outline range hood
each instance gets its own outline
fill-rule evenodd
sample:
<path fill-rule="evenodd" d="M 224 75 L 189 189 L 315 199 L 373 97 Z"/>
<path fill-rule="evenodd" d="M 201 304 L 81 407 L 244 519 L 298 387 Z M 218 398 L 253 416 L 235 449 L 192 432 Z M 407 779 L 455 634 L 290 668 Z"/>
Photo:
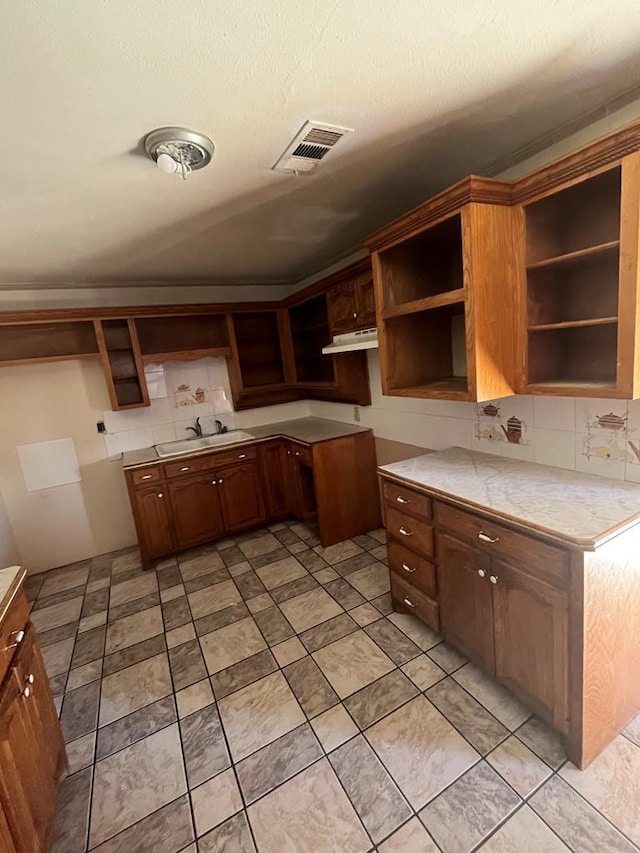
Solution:
<path fill-rule="evenodd" d="M 330 354 L 367 349 L 378 348 L 378 343 L 377 328 L 371 328 L 334 336 L 332 342 L 322 349 L 322 354 Z"/>

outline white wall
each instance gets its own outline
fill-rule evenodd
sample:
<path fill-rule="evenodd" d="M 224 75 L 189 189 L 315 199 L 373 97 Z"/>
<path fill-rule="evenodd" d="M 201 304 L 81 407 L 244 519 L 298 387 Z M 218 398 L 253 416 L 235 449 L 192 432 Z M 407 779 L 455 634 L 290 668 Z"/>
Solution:
<path fill-rule="evenodd" d="M 0 568 L 20 563 L 19 554 L 12 529 L 7 512 L 4 500 L 0 491 Z"/>

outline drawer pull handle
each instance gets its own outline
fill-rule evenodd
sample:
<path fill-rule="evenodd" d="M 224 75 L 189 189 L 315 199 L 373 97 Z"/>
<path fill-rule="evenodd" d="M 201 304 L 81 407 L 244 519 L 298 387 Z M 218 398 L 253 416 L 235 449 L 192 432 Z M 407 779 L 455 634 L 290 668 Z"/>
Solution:
<path fill-rule="evenodd" d="M 405 526 L 401 526 L 399 529 L 399 533 L 404 536 L 409 536 L 413 535 L 413 532 L 409 531 L 408 531 L 403 527 Z"/>
<path fill-rule="evenodd" d="M 299 457 L 303 455 L 304 454 L 300 451 L 296 451 L 295 454 L 295 456 Z"/>
<path fill-rule="evenodd" d="M 408 606 L 415 609 L 416 605 L 412 602 L 411 603 L 410 599 L 407 597 L 404 598 L 404 603 Z"/>
<path fill-rule="evenodd" d="M 497 584 L 499 579 L 498 577 L 494 575 L 490 575 L 490 582 L 495 585 L 496 584 Z"/>
<path fill-rule="evenodd" d="M 147 480 L 152 478 L 154 476 L 151 474 L 146 474 L 148 475 L 143 475 L 141 479 L 143 480 Z"/>
<path fill-rule="evenodd" d="M 237 458 L 240 459 L 242 459 L 246 458 L 246 454 L 244 453 L 240 454 L 239 454 Z"/>
<path fill-rule="evenodd" d="M 186 467 L 181 467 L 180 470 L 181 472 L 185 472 L 190 470 L 190 467 L 188 466 L 184 466 Z"/>
<path fill-rule="evenodd" d="M 159 493 L 158 492 L 157 497 L 162 499 L 164 497 L 163 493 Z"/>
<path fill-rule="evenodd" d="M 478 539 L 484 542 L 491 543 L 495 543 L 499 541 L 499 537 L 492 538 L 486 534 L 481 530 L 478 534 Z"/>
<path fill-rule="evenodd" d="M 406 564 L 407 563 L 402 563 L 402 568 L 407 572 L 412 573 L 416 571 L 416 568 L 413 568 Z"/>
<path fill-rule="evenodd" d="M 395 501 L 401 504 L 406 504 L 411 503 L 411 499 L 406 499 L 400 496 L 397 496 Z"/>
<path fill-rule="evenodd" d="M 483 569 L 478 569 L 478 575 L 482 578 L 484 578 L 486 575 L 486 571 Z"/>
<path fill-rule="evenodd" d="M 15 637 L 15 641 L 11 644 L 4 647 L 1 651 L 7 651 L 11 649 L 15 648 L 21 644 L 24 638 L 25 634 L 25 630 L 20 630 L 15 632 L 11 635 Z"/>

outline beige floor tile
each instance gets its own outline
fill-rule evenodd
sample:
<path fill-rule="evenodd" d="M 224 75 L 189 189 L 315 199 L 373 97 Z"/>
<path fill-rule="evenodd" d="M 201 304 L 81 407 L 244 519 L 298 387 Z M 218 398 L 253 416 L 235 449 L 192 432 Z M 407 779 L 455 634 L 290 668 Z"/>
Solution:
<path fill-rule="evenodd" d="M 477 667 L 469 663 L 451 675 L 460 684 L 502 723 L 513 732 L 517 728 L 531 716 L 531 712 L 526 708 L 506 689 L 480 671 Z"/>
<path fill-rule="evenodd" d="M 352 618 L 362 627 L 363 627 L 381 618 L 381 613 L 371 604 L 367 603 L 359 606 L 349 611 Z"/>
<path fill-rule="evenodd" d="M 439 849 L 433 841 L 419 819 L 414 817 L 379 846 L 379 853 L 440 853 Z M 516 853 L 515 849 L 510 853 Z"/>
<path fill-rule="evenodd" d="M 101 658 L 70 671 L 67 681 L 65 692 L 68 692 L 91 682 L 100 679 L 102 672 L 102 658 Z"/>
<path fill-rule="evenodd" d="M 103 726 L 164 697 L 170 695 L 173 691 L 167 655 L 161 654 L 128 667 L 104 678 L 102 682 L 99 725 Z"/>
<path fill-rule="evenodd" d="M 640 748 L 620 734 L 583 772 L 570 763 L 566 764 L 559 772 L 561 777 L 567 782 L 636 844 L 640 846 L 640 797 L 638 793 L 638 780 L 640 780 Z"/>
<path fill-rule="evenodd" d="M 344 698 L 394 669 L 394 664 L 361 629 L 313 653 L 314 658 L 340 698 Z"/>
<path fill-rule="evenodd" d="M 362 548 L 350 540 L 346 540 L 324 548 L 319 545 L 313 549 L 316 553 L 323 557 L 328 564 L 333 565 L 363 552 Z"/>
<path fill-rule="evenodd" d="M 308 652 L 297 637 L 293 637 L 285 641 L 274 646 L 271 650 L 279 665 L 283 667 L 305 656 Z"/>
<path fill-rule="evenodd" d="M 79 620 L 83 602 L 83 598 L 79 597 L 32 612 L 30 617 L 36 629 L 40 633 Z"/>
<path fill-rule="evenodd" d="M 70 570 L 62 570 L 54 573 L 45 579 L 39 594 L 42 598 L 86 584 L 89 573 L 89 567 L 85 566 Z"/>
<path fill-rule="evenodd" d="M 224 563 L 219 553 L 215 552 L 211 552 L 179 562 L 180 572 L 184 580 L 187 581 L 224 567 Z"/>
<path fill-rule="evenodd" d="M 209 674 L 211 675 L 261 651 L 267 647 L 263 637 L 253 619 L 248 617 L 200 637 L 200 642 Z"/>
<path fill-rule="evenodd" d="M 342 704 L 328 710 L 311 720 L 311 724 L 321 744 L 326 752 L 333 750 L 358 734 L 359 730 Z"/>
<path fill-rule="evenodd" d="M 69 774 L 73 774 L 93 763 L 96 732 L 90 732 L 90 733 L 71 742 L 66 745 L 66 749 L 69 766 Z"/>
<path fill-rule="evenodd" d="M 322 588 L 316 588 L 281 603 L 280 608 L 295 631 L 300 633 L 338 615 L 343 612 L 339 604 Z"/>
<path fill-rule="evenodd" d="M 546 779 L 551 775 L 551 769 L 529 749 L 514 736 L 510 737 L 489 754 L 486 760 L 524 799 Z"/>
<path fill-rule="evenodd" d="M 547 825 L 532 811 L 528 805 L 525 805 L 511 817 L 506 822 L 478 851 L 484 853 L 568 853 L 569 849 Z M 381 853 L 386 853 L 381 847 Z"/>
<path fill-rule="evenodd" d="M 256 573 L 260 578 L 266 589 L 270 590 L 303 576 L 307 574 L 306 570 L 296 558 L 291 556 L 267 565 L 256 570 Z"/>
<path fill-rule="evenodd" d="M 178 584 L 171 587 L 160 591 L 160 600 L 164 603 L 175 599 L 185 595 L 185 589 L 183 584 Z"/>
<path fill-rule="evenodd" d="M 283 545 L 270 532 L 239 544 L 240 549 L 248 560 L 253 558 L 279 549 Z"/>
<path fill-rule="evenodd" d="M 167 647 L 170 649 L 180 645 L 190 640 L 195 639 L 196 635 L 194 626 L 192 622 L 189 622 L 184 625 L 166 632 L 166 637 Z"/>
<path fill-rule="evenodd" d="M 89 593 L 95 592 L 101 589 L 108 588 L 110 585 L 110 577 L 105 577 L 91 582 L 87 584 L 86 590 L 86 594 L 91 594 Z"/>
<path fill-rule="evenodd" d="M 251 565 L 248 561 L 243 561 L 227 568 L 232 577 L 236 577 L 249 571 L 252 571 L 253 569 Z"/>
<path fill-rule="evenodd" d="M 260 853 L 335 853 L 363 853 L 371 848 L 371 843 L 362 825 L 328 761 L 322 759 L 248 808 L 249 817 Z"/>
<path fill-rule="evenodd" d="M 161 607 L 157 606 L 118 620 L 107 625 L 106 646 L 105 654 L 110 654 L 156 636 L 164 632 L 164 627 Z"/>
<path fill-rule="evenodd" d="M 479 759 L 479 755 L 432 704 L 421 694 L 364 732 L 367 738 L 409 802 L 416 810 L 420 808 L 461 775 Z"/>
<path fill-rule="evenodd" d="M 257 613 L 274 606 L 275 603 L 269 593 L 264 593 L 247 601 L 246 604 L 251 613 Z"/>
<path fill-rule="evenodd" d="M 173 801 L 187 790 L 178 726 L 174 724 L 97 763 L 94 780 L 90 837 L 90 846 L 96 846 L 152 812 Z"/>
<path fill-rule="evenodd" d="M 232 580 L 227 580 L 204 588 L 188 595 L 188 599 L 194 620 L 209 614 L 223 609 L 242 600 L 239 591 Z"/>
<path fill-rule="evenodd" d="M 295 697 L 281 672 L 276 672 L 220 700 L 218 706 L 232 756 L 234 761 L 238 761 L 306 721 L 305 717 Z"/>
<path fill-rule="evenodd" d="M 191 791 L 196 833 L 199 837 L 240 810 L 243 806 L 242 800 L 233 769 L 230 768 Z"/>
<path fill-rule="evenodd" d="M 377 563 L 359 570 L 348 575 L 346 579 L 353 586 L 366 598 L 370 600 L 383 594 L 390 590 L 389 570 L 383 563 Z"/>
<path fill-rule="evenodd" d="M 91 616 L 85 617 L 80 620 L 78 627 L 78 633 L 80 634 L 107 623 L 107 611 L 105 610 Z"/>
<path fill-rule="evenodd" d="M 401 667 L 402 671 L 406 674 L 421 691 L 426 690 L 438 681 L 445 677 L 446 673 L 430 659 L 427 655 L 423 654 L 405 664 Z"/>
<path fill-rule="evenodd" d="M 424 651 L 428 650 L 442 641 L 442 637 L 435 632 L 415 617 L 409 614 L 397 613 L 390 613 L 388 617 L 391 622 L 402 631 L 415 643 Z"/>
<path fill-rule="evenodd" d="M 74 637 L 69 638 L 43 647 L 42 652 L 46 671 L 49 678 L 67 671 L 70 665 L 72 655 L 75 641 Z"/>
<path fill-rule="evenodd" d="M 207 678 L 200 681 L 181 690 L 176 693 L 176 699 L 179 719 L 181 719 L 215 702 L 210 682 Z"/>
<path fill-rule="evenodd" d="M 110 596 L 110 607 L 114 607 L 123 603 L 143 597 L 157 591 L 157 578 L 155 572 L 150 572 L 111 587 Z"/>
<path fill-rule="evenodd" d="M 139 551 L 136 549 L 134 552 L 116 557 L 112 560 L 112 574 L 114 577 L 127 571 L 141 566 L 141 560 Z"/>
<path fill-rule="evenodd" d="M 330 567 L 326 567 L 314 573 L 313 576 L 318 582 L 318 583 L 325 584 L 340 577 L 336 571 Z"/>

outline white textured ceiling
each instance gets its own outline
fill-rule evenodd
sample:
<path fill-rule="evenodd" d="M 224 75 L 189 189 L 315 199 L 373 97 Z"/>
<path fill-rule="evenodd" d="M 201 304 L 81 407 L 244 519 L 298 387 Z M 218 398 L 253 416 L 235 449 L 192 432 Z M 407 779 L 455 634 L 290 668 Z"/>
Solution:
<path fill-rule="evenodd" d="M 336 0 L 232 0 L 3 0 L 0 31 L 0 112 L 2 155 L 0 166 L 0 283 L 162 281 L 271 282 L 296 280 L 356 248 L 364 235 L 434 192 L 636 84 L 640 74 L 640 17 L 636 0 L 590 3 L 579 0 Z M 217 148 L 212 165 L 185 182 L 164 175 L 140 154 L 139 140 L 152 128 L 171 124 L 184 125 L 212 136 Z M 309 118 L 356 128 L 312 176 L 292 177 L 269 169 L 304 121 Z"/>

